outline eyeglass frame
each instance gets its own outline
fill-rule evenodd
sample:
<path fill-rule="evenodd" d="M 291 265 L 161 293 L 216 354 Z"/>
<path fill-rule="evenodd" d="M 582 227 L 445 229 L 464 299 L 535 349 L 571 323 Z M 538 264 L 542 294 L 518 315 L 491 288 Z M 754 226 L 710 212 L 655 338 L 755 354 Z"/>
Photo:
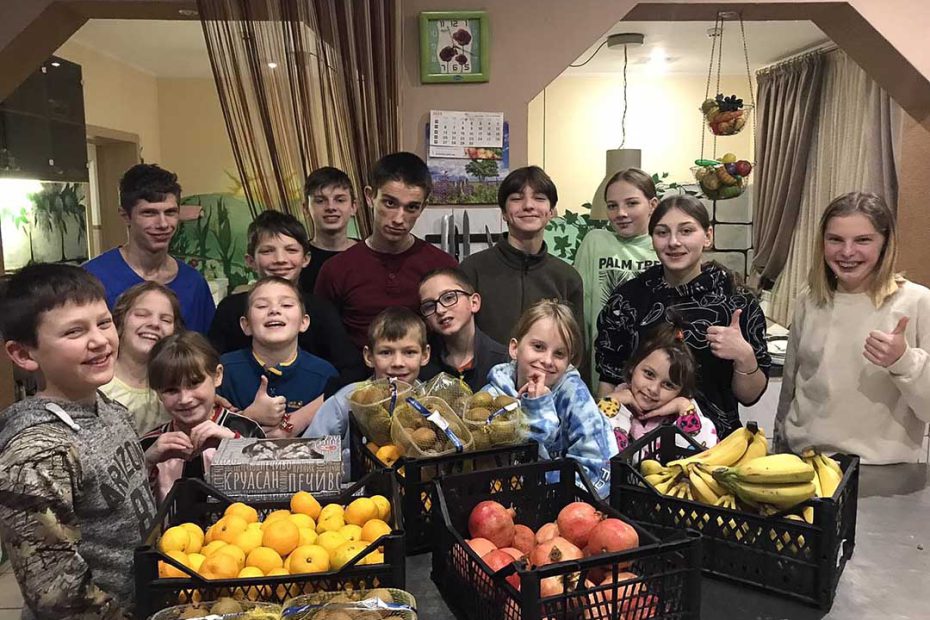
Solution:
<path fill-rule="evenodd" d="M 437 298 L 432 300 L 427 300 L 420 303 L 419 308 L 420 314 L 425 318 L 436 313 L 440 305 L 445 308 L 449 308 L 454 306 L 458 303 L 459 295 L 463 295 L 467 297 L 476 294 L 460 289 L 452 289 L 445 292 Z M 441 302 L 441 298 L 450 294 L 455 294 L 455 300 L 448 304 Z M 432 304 L 432 309 L 428 312 L 424 311 L 424 306 L 429 304 Z"/>

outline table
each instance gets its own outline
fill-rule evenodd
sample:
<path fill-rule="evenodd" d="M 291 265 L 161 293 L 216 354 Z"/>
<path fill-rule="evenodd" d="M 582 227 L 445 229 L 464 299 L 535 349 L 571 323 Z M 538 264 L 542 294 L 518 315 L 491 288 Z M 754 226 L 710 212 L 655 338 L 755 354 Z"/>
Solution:
<path fill-rule="evenodd" d="M 927 464 L 904 464 L 885 466 L 861 466 L 855 551 L 841 576 L 833 608 L 827 613 L 806 605 L 718 579 L 704 578 L 702 590 L 702 618 L 706 620 L 811 620 L 823 618 L 841 620 L 911 620 L 930 617 L 930 481 Z M 431 554 L 407 557 L 407 590 L 416 596 L 420 618 L 428 619 L 452 618 L 453 614 L 445 604 L 430 578 Z"/>

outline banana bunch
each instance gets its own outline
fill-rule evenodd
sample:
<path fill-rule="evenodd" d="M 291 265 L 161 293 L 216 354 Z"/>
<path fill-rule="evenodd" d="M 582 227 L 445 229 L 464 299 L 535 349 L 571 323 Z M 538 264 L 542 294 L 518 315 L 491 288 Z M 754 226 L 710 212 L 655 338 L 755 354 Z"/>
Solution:
<path fill-rule="evenodd" d="M 672 497 L 698 501 L 711 505 L 716 505 L 719 498 L 730 493 L 713 476 L 714 469 L 721 466 L 734 466 L 767 454 L 766 434 L 753 422 L 749 422 L 746 427 L 738 429 L 718 444 L 706 450 L 689 457 L 672 461 L 665 466 L 653 459 L 643 460 L 640 464 L 640 471 L 644 478 L 657 492 Z"/>
<path fill-rule="evenodd" d="M 813 468 L 815 472 L 814 481 L 817 497 L 832 498 L 842 480 L 843 472 L 838 463 L 832 458 L 822 454 L 817 453 L 811 449 L 807 449 L 802 454 L 803 460 Z"/>
<path fill-rule="evenodd" d="M 730 467 L 719 467 L 713 470 L 713 477 L 722 485 L 733 492 L 737 497 L 750 506 L 757 507 L 764 504 L 773 506 L 780 510 L 788 509 L 814 496 L 816 491 L 814 482 L 815 470 L 810 464 L 793 454 L 776 454 L 753 459 L 741 465 Z"/>

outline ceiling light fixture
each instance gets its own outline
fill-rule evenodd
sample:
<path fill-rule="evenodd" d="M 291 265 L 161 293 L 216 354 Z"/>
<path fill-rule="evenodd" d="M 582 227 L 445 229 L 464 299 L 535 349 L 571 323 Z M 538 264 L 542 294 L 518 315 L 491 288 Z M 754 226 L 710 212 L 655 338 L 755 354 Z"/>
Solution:
<path fill-rule="evenodd" d="M 57 61 L 54 61 L 50 63 L 52 67 L 56 67 L 56 68 L 61 66 L 61 63 Z"/>
<path fill-rule="evenodd" d="M 199 17 L 199 13 L 197 10 L 189 9 L 179 9 L 178 14 L 183 17 Z"/>
<path fill-rule="evenodd" d="M 603 194 L 608 180 L 617 172 L 629 168 L 641 168 L 641 149 L 625 148 L 626 138 L 626 120 L 628 105 L 627 91 L 628 87 L 627 72 L 629 62 L 628 53 L 628 46 L 644 46 L 645 38 L 642 33 L 621 33 L 608 36 L 606 43 L 608 47 L 612 49 L 623 48 L 624 57 L 622 77 L 622 91 L 623 97 L 621 123 L 621 141 L 618 148 L 606 150 L 606 175 L 598 187 L 592 201 L 592 218 L 601 219 L 607 219 L 606 204 Z"/>

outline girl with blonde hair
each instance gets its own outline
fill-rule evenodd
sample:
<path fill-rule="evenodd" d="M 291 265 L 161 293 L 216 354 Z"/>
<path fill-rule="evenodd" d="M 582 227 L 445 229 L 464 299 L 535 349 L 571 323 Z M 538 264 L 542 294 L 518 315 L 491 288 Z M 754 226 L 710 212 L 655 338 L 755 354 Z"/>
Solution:
<path fill-rule="evenodd" d="M 609 459 L 618 452 L 609 424 L 599 410 L 588 388 L 575 366 L 580 362 L 583 350 L 583 338 L 572 309 L 556 300 L 543 299 L 526 309 L 518 321 L 509 344 L 509 353 L 512 361 L 494 366 L 488 374 L 489 385 L 482 389 L 496 396 L 504 394 L 519 399 L 528 419 L 529 438 L 538 442 L 541 459 L 572 458 L 578 462 L 601 497 L 609 492 Z"/>
<path fill-rule="evenodd" d="M 820 220 L 820 238 L 809 277 L 809 288 L 798 299 L 792 324 L 775 427 L 775 443 L 796 452 L 811 446 L 821 451 L 859 454 L 865 464 L 917 462 L 930 416 L 930 290 L 895 273 L 897 246 L 895 217 L 881 196 L 869 193 L 851 192 L 833 199 Z"/>

